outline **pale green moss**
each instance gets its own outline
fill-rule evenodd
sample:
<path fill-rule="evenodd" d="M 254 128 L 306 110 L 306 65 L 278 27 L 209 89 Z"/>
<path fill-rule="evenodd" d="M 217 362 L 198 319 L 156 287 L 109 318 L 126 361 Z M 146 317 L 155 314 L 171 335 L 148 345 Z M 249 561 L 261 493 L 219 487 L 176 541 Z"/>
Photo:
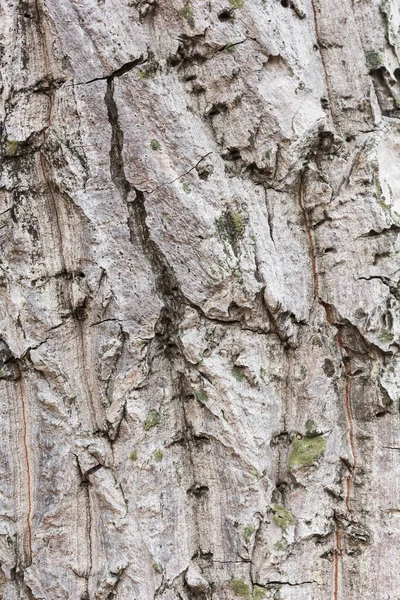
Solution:
<path fill-rule="evenodd" d="M 251 538 L 255 530 L 255 527 L 251 525 L 247 525 L 244 529 L 244 539 L 247 545 L 248 544 L 249 544 Z"/>
<path fill-rule="evenodd" d="M 163 453 L 161 449 L 157 449 L 153 454 L 154 460 L 157 462 L 161 462 L 163 458 Z"/>
<path fill-rule="evenodd" d="M 367 68 L 371 70 L 374 70 L 379 68 L 383 63 L 383 56 L 379 52 L 373 51 L 368 51 L 365 55 Z"/>
<path fill-rule="evenodd" d="M 159 412 L 155 410 L 151 410 L 148 414 L 146 420 L 143 425 L 144 430 L 147 431 L 153 427 L 158 426 L 161 420 L 161 416 Z"/>
<path fill-rule="evenodd" d="M 227 240 L 230 244 L 235 252 L 237 252 L 239 239 L 243 236 L 248 220 L 247 216 L 237 212 L 231 211 L 229 207 L 215 222 L 217 232 L 221 238 Z"/>
<path fill-rule="evenodd" d="M 195 391 L 195 395 L 198 401 L 203 404 L 207 403 L 208 399 L 208 396 L 206 392 L 202 389 Z"/>
<path fill-rule="evenodd" d="M 283 537 L 281 539 L 274 544 L 274 549 L 280 552 L 285 552 L 287 549 L 289 544 L 288 544 L 287 540 Z"/>
<path fill-rule="evenodd" d="M 185 192 L 185 193 L 190 194 L 192 190 L 191 189 L 188 183 L 184 182 L 182 183 L 182 187 Z"/>
<path fill-rule="evenodd" d="M 266 589 L 258 585 L 255 585 L 253 589 L 253 600 L 264 600 L 265 597 L 267 592 Z"/>
<path fill-rule="evenodd" d="M 294 517 L 291 511 L 283 506 L 278 504 L 272 504 L 271 509 L 274 514 L 274 520 L 276 524 L 284 530 L 291 526 L 295 523 Z"/>
<path fill-rule="evenodd" d="M 136 461 L 138 458 L 138 453 L 137 448 L 130 453 L 129 458 L 132 461 Z"/>
<path fill-rule="evenodd" d="M 381 198 L 378 202 L 382 209 L 389 212 L 391 210 L 391 206 L 388 204 L 382 199 Z"/>
<path fill-rule="evenodd" d="M 249 585 L 243 580 L 239 579 L 232 579 L 230 584 L 233 591 L 235 595 L 245 599 L 246 600 L 251 600 L 250 589 Z"/>
<path fill-rule="evenodd" d="M 160 144 L 156 139 L 152 139 L 150 143 L 150 146 L 152 150 L 157 151 L 160 149 Z"/>
<path fill-rule="evenodd" d="M 19 142 L 15 140 L 8 140 L 6 144 L 6 156 L 11 157 L 15 156 L 18 150 L 19 144 Z"/>
<path fill-rule="evenodd" d="M 237 233 L 241 233 L 244 230 L 245 226 L 245 220 L 244 218 L 241 214 L 233 212 L 235 213 L 231 213 L 232 222 L 235 229 Z"/>
<path fill-rule="evenodd" d="M 186 3 L 184 7 L 180 10 L 179 14 L 182 18 L 186 20 L 192 30 L 195 26 L 194 16 L 192 8 L 190 4 Z"/>
<path fill-rule="evenodd" d="M 386 329 L 382 329 L 382 330 L 379 336 L 379 340 L 383 343 L 389 343 L 393 341 L 394 340 L 394 336 L 393 333 Z"/>
<path fill-rule="evenodd" d="M 318 435 L 318 427 L 314 420 L 310 419 L 308 419 L 305 424 L 306 434 L 307 437 L 312 437 Z"/>
<path fill-rule="evenodd" d="M 244 0 L 229 0 L 229 5 L 230 3 L 231 8 L 235 9 L 239 9 L 243 8 L 244 4 Z"/>
<path fill-rule="evenodd" d="M 234 366 L 231 371 L 232 374 L 234 378 L 238 381 L 242 381 L 244 380 L 244 376 L 243 372 L 239 367 L 235 366 Z"/>
<path fill-rule="evenodd" d="M 326 446 L 326 441 L 324 437 L 320 435 L 312 437 L 305 437 L 300 439 L 296 438 L 294 439 L 288 465 L 290 469 L 296 468 L 312 464 L 317 459 L 325 452 Z"/>
<path fill-rule="evenodd" d="M 162 574 L 164 570 L 163 566 L 158 562 L 154 562 L 152 566 L 153 566 L 154 571 L 158 574 Z"/>

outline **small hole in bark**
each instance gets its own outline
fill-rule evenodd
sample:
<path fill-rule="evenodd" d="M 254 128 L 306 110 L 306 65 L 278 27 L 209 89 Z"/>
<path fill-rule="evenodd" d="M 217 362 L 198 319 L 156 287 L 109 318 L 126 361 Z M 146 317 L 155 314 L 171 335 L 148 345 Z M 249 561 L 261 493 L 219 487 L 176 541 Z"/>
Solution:
<path fill-rule="evenodd" d="M 190 495 L 194 495 L 195 497 L 199 497 L 203 496 L 209 491 L 209 487 L 205 485 L 202 485 L 196 484 L 187 490 L 187 494 Z"/>
<path fill-rule="evenodd" d="M 335 253 L 338 251 L 333 247 L 329 247 L 324 250 L 324 253 Z"/>
<path fill-rule="evenodd" d="M 388 411 L 380 411 L 375 414 L 375 416 L 378 418 L 380 418 L 386 415 Z"/>
<path fill-rule="evenodd" d="M 219 21 L 224 22 L 228 21 L 233 19 L 234 17 L 230 9 L 224 9 L 218 16 Z"/>
<path fill-rule="evenodd" d="M 327 99 L 325 98 L 321 98 L 320 103 L 321 101 L 321 105 L 324 110 L 327 110 L 329 107 L 329 103 Z"/>
<path fill-rule="evenodd" d="M 352 135 L 350 135 L 346 137 L 346 142 L 353 142 L 355 139 L 356 138 Z"/>
<path fill-rule="evenodd" d="M 285 8 L 289 7 L 289 3 L 288 0 L 281 0 L 281 5 Z"/>
<path fill-rule="evenodd" d="M 212 117 L 221 114 L 225 113 L 228 109 L 225 103 L 217 103 L 213 104 L 207 115 L 208 117 Z"/>
<path fill-rule="evenodd" d="M 208 348 L 206 348 L 203 353 L 203 356 L 208 357 L 211 355 L 211 350 Z"/>
<path fill-rule="evenodd" d="M 301 440 L 303 436 L 302 435 L 301 433 L 297 433 L 296 436 L 297 439 L 300 440 Z"/>
<path fill-rule="evenodd" d="M 351 374 L 352 376 L 356 376 L 361 375 L 365 372 L 361 369 L 357 369 L 352 373 Z"/>
<path fill-rule="evenodd" d="M 313 50 L 316 51 L 320 50 L 319 49 L 318 45 L 316 44 L 313 45 Z"/>

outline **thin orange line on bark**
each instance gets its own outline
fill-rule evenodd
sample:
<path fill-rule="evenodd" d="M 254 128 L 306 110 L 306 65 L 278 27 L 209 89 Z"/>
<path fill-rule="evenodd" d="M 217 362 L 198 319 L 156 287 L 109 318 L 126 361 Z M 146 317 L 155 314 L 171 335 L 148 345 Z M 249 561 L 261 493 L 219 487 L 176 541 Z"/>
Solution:
<path fill-rule="evenodd" d="M 346 477 L 345 485 L 346 485 L 345 505 L 347 511 L 350 511 L 351 480 L 355 470 L 357 461 L 354 438 L 354 427 L 351 409 L 351 394 L 349 366 L 343 356 L 344 351 L 340 331 L 336 326 L 338 330 L 336 338 L 339 349 L 342 356 L 343 363 L 344 383 L 344 404 L 349 433 L 349 441 L 352 457 L 353 464 L 349 467 L 349 473 Z M 327 322 L 331 325 L 335 326 L 331 313 L 330 307 L 322 301 L 320 301 L 325 310 Z"/>
<path fill-rule="evenodd" d="M 344 363 L 345 408 L 349 431 L 349 441 L 352 455 L 353 463 L 349 469 L 349 473 L 346 478 L 346 493 L 345 502 L 346 510 L 350 511 L 351 480 L 356 466 L 356 454 L 354 440 L 354 432 L 353 421 L 351 412 L 350 397 L 350 385 L 348 369 L 348 363 Z M 338 340 L 341 338 L 338 332 Z M 340 345 L 342 345 L 340 339 Z"/>
<path fill-rule="evenodd" d="M 21 368 L 18 366 L 20 376 L 19 385 L 22 410 L 23 430 L 23 440 L 25 456 L 26 466 L 27 486 L 28 490 L 27 497 L 27 505 L 28 507 L 26 520 L 28 537 L 29 557 L 29 564 L 31 563 L 32 557 L 32 539 L 31 516 L 32 511 L 31 494 L 31 476 L 27 436 L 27 424 L 25 404 L 25 398 L 22 373 Z"/>
<path fill-rule="evenodd" d="M 340 531 L 337 523 L 335 518 L 335 526 L 334 539 L 335 539 L 333 556 L 334 566 L 333 599 L 338 600 L 339 586 L 339 567 L 340 545 Z"/>

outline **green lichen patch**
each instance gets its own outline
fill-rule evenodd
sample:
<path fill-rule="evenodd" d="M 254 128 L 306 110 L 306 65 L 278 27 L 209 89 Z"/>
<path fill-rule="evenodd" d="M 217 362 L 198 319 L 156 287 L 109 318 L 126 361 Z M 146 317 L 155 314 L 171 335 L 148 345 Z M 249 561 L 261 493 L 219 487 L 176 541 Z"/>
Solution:
<path fill-rule="evenodd" d="M 264 600 L 265 597 L 267 592 L 266 589 L 258 585 L 254 585 L 253 592 L 253 600 Z"/>
<path fill-rule="evenodd" d="M 382 209 L 388 212 L 391 210 L 391 206 L 390 205 L 386 203 L 384 199 L 380 199 L 378 202 Z"/>
<path fill-rule="evenodd" d="M 186 3 L 184 7 L 180 10 L 179 14 L 182 18 L 186 20 L 189 25 L 191 29 L 194 29 L 195 25 L 193 9 L 189 3 Z"/>
<path fill-rule="evenodd" d="M 240 9 L 244 7 L 244 0 L 229 0 L 229 3 L 232 9 Z"/>
<path fill-rule="evenodd" d="M 271 509 L 274 514 L 274 520 L 276 524 L 284 530 L 291 526 L 295 523 L 294 517 L 291 511 L 283 506 L 278 504 L 272 504 Z"/>
<path fill-rule="evenodd" d="M 156 139 L 152 139 L 150 143 L 150 146 L 152 150 L 156 151 L 160 150 L 160 144 Z"/>
<path fill-rule="evenodd" d="M 313 437 L 306 437 L 299 439 L 297 437 L 293 440 L 292 451 L 290 455 L 288 465 L 290 469 L 296 469 L 314 463 L 318 458 L 322 456 L 326 448 L 326 439 L 321 435 L 317 435 Z"/>
<path fill-rule="evenodd" d="M 319 431 L 318 426 L 314 420 L 312 419 L 308 419 L 305 424 L 306 436 L 307 437 L 313 437 L 317 436 L 320 432 Z"/>
<path fill-rule="evenodd" d="M 240 367 L 234 366 L 231 371 L 232 374 L 235 379 L 240 382 L 244 380 L 244 375 L 243 371 Z"/>
<path fill-rule="evenodd" d="M 245 599 L 246 600 L 251 600 L 250 588 L 248 584 L 243 580 L 239 579 L 232 579 L 230 583 L 231 588 L 236 596 L 238 596 Z"/>
<path fill-rule="evenodd" d="M 393 341 L 394 339 L 394 334 L 390 331 L 386 329 L 382 329 L 382 330 L 379 336 L 379 340 L 383 343 L 389 343 Z"/>
<path fill-rule="evenodd" d="M 153 454 L 154 460 L 157 462 L 161 462 L 163 458 L 163 453 L 161 449 L 157 449 Z"/>
<path fill-rule="evenodd" d="M 382 54 L 378 52 L 374 51 L 368 51 L 365 55 L 366 63 L 367 67 L 371 70 L 378 69 L 383 63 L 384 62 Z"/>
<path fill-rule="evenodd" d="M 190 194 L 192 190 L 191 189 L 188 183 L 184 182 L 182 182 L 182 187 L 185 192 L 185 193 Z"/>
<path fill-rule="evenodd" d="M 208 399 L 209 399 L 207 393 L 202 389 L 195 391 L 195 396 L 199 402 L 203 404 L 207 403 Z"/>
<path fill-rule="evenodd" d="M 274 549 L 280 552 L 284 552 L 287 550 L 288 546 L 289 545 L 287 540 L 283 537 L 275 543 L 273 547 L 274 547 Z"/>
<path fill-rule="evenodd" d="M 159 425 L 159 424 L 161 420 L 161 416 L 159 412 L 153 409 L 149 412 L 145 422 L 144 421 L 143 427 L 145 431 L 147 431 L 156 426 Z"/>
<path fill-rule="evenodd" d="M 247 525 L 244 529 L 244 539 L 247 545 L 248 544 L 249 544 L 251 538 L 255 530 L 255 527 L 251 525 Z"/>
<path fill-rule="evenodd" d="M 164 570 L 163 566 L 158 562 L 154 562 L 152 566 L 153 566 L 154 571 L 158 574 L 162 574 Z"/>
<path fill-rule="evenodd" d="M 248 221 L 248 217 L 241 213 L 233 211 L 228 208 L 215 222 L 217 232 L 221 238 L 227 240 L 235 251 L 237 250 L 239 240 L 242 238 Z"/>
<path fill-rule="evenodd" d="M 6 144 L 6 156 L 11 157 L 15 156 L 18 150 L 19 144 L 19 142 L 15 140 L 8 140 Z"/>
<path fill-rule="evenodd" d="M 135 461 L 138 459 L 138 453 L 137 449 L 135 449 L 130 453 L 129 458 L 130 460 L 134 462 Z"/>

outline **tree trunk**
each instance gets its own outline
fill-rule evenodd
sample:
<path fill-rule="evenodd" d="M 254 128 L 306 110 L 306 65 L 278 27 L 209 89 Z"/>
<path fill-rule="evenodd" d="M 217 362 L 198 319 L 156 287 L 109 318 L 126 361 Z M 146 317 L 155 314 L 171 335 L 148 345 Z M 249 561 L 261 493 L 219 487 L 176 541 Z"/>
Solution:
<path fill-rule="evenodd" d="M 0 308 L 1 469 L 0 490 L 0 597 L 4 600 L 395 600 L 399 598 L 400 471 L 399 378 L 400 291 L 399 284 L 400 183 L 399 14 L 393 0 L 226 0 L 0 0 L 1 59 Z"/>

